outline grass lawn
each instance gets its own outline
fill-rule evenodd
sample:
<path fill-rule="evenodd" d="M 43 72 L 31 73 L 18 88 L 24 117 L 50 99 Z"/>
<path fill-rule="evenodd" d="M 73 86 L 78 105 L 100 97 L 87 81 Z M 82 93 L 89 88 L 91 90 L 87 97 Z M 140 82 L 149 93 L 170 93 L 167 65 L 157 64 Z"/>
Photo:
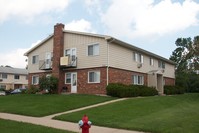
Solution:
<path fill-rule="evenodd" d="M 82 114 L 87 114 L 94 125 L 98 125 L 102 126 L 127 129 L 130 130 L 134 130 L 150 132 L 157 133 L 199 133 L 199 93 L 197 94 L 187 94 L 172 96 L 159 96 L 140 98 L 134 98 L 119 102 L 94 108 L 74 113 L 63 115 L 56 117 L 56 119 L 64 120 L 68 121 L 77 122 L 82 116 Z"/>
<path fill-rule="evenodd" d="M 29 95 L 23 94 L 21 95 L 15 95 L 1 96 L 0 99 L 0 112 L 5 112 L 9 113 L 25 115 L 30 116 L 35 116 L 37 117 L 49 115 L 56 113 L 62 112 L 90 105 L 114 99 L 115 98 L 99 96 L 91 95 L 80 95 L 76 94 L 66 95 Z"/>
<path fill-rule="evenodd" d="M 0 129 L 1 133 L 75 133 L 70 131 L 60 130 L 56 129 L 42 126 L 30 124 L 26 123 L 18 122 L 7 120 L 0 119 Z"/>

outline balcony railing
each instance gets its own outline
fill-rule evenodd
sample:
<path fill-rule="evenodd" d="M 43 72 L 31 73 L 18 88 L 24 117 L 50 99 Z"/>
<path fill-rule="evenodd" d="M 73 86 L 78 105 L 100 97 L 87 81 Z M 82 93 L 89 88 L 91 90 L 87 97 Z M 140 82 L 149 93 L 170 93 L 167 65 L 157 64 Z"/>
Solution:
<path fill-rule="evenodd" d="M 39 70 L 51 70 L 52 68 L 52 61 L 49 59 L 45 59 L 47 60 L 40 60 L 39 63 Z"/>
<path fill-rule="evenodd" d="M 63 56 L 65 57 L 61 57 L 60 60 L 60 67 L 63 67 L 61 68 L 66 67 L 64 68 L 73 67 L 77 67 L 77 57 L 75 56 Z"/>

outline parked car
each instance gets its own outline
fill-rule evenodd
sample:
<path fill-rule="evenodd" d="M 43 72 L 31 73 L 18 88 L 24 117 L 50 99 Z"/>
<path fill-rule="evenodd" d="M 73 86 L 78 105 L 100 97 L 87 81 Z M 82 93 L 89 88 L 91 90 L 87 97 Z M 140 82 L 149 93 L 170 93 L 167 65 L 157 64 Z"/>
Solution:
<path fill-rule="evenodd" d="M 9 94 L 18 94 L 23 93 L 21 92 L 27 89 L 25 88 L 19 88 L 14 90 Z"/>
<path fill-rule="evenodd" d="M 0 91 L 0 96 L 5 96 L 6 94 L 6 92 L 4 91 Z"/>

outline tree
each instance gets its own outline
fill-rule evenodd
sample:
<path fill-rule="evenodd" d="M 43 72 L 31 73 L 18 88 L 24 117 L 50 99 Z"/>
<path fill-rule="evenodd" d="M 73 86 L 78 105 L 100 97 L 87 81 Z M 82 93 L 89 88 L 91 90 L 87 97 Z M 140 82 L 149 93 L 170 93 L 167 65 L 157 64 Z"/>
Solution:
<path fill-rule="evenodd" d="M 199 75 L 198 75 L 194 72 L 197 70 L 199 70 L 199 36 L 195 36 L 193 40 L 190 38 L 178 38 L 175 43 L 177 47 L 172 53 L 171 57 L 170 55 L 170 60 L 176 62 L 176 85 L 183 87 L 187 92 L 199 92 Z"/>
<path fill-rule="evenodd" d="M 57 88 L 58 83 L 58 79 L 56 77 L 52 76 L 47 76 L 49 77 L 43 76 L 42 76 L 39 81 L 39 84 L 40 90 L 46 90 L 44 91 L 48 90 L 49 93 L 53 93 Z"/>

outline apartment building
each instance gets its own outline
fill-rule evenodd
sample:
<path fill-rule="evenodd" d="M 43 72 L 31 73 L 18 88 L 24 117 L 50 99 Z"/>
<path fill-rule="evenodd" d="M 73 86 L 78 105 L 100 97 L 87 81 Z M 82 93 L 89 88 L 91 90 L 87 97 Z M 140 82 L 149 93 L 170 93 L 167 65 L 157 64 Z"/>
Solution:
<path fill-rule="evenodd" d="M 100 94 L 106 94 L 106 86 L 110 83 L 116 83 L 131 84 L 152 86 L 156 88 L 160 94 L 162 94 L 164 85 L 175 85 L 175 63 L 165 58 L 155 54 L 122 41 L 116 38 L 110 36 L 88 33 L 64 30 L 64 24 L 56 24 L 54 27 L 54 33 L 45 39 L 40 43 L 25 53 L 24 55 L 28 57 L 28 68 L 29 76 L 28 80 L 29 85 L 38 85 L 39 81 L 39 77 L 46 75 L 46 76 L 53 75 L 59 79 L 58 89 L 58 93 L 61 93 L 66 87 L 68 92 L 75 93 Z"/>
<path fill-rule="evenodd" d="M 28 71 L 25 69 L 15 68 L 7 66 L 7 67 L 0 66 L 0 88 L 3 89 L 7 90 L 21 88 L 26 88 L 28 85 Z"/>

